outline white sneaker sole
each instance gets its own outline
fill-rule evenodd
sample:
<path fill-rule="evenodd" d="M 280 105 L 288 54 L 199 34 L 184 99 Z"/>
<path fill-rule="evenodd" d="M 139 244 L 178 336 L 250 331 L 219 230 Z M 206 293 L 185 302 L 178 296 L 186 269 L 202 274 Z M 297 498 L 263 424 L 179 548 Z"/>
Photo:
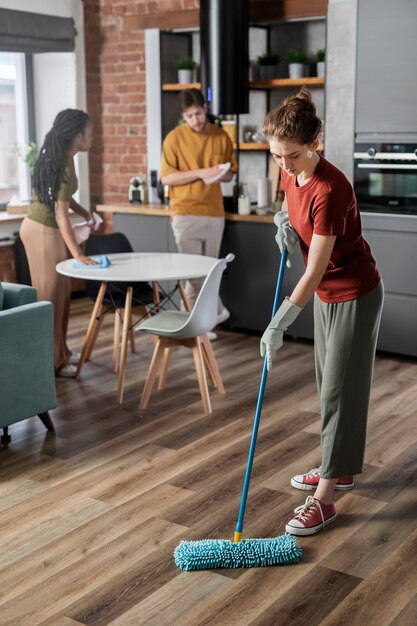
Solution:
<path fill-rule="evenodd" d="M 289 534 L 300 536 L 306 536 L 315 534 L 334 521 L 336 520 L 337 514 L 337 513 L 330 517 L 322 523 L 319 524 L 313 527 L 308 528 L 291 526 L 290 522 L 286 524 L 285 531 Z"/>
<path fill-rule="evenodd" d="M 307 491 L 314 491 L 317 487 L 317 485 L 314 486 L 298 482 L 293 477 L 291 480 L 291 486 L 297 489 Z M 346 485 L 340 484 L 336 484 L 335 489 L 336 490 L 350 490 L 354 487 L 354 483 L 351 483 Z"/>

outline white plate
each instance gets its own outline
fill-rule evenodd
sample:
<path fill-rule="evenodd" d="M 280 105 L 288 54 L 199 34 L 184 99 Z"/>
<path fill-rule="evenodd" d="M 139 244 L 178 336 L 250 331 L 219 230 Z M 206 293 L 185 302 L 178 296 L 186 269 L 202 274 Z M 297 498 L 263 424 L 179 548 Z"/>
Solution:
<path fill-rule="evenodd" d="M 219 167 L 221 168 L 221 172 L 217 175 L 213 177 L 206 179 L 204 179 L 205 184 L 212 184 L 217 181 L 229 170 L 231 166 L 231 165 L 230 161 L 226 163 L 220 164 Z"/>

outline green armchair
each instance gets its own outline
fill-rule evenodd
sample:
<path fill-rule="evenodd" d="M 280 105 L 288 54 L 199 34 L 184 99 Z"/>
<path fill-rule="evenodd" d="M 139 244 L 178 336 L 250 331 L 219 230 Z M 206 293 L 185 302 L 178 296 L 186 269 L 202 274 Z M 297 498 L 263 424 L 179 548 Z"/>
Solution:
<path fill-rule="evenodd" d="M 54 426 L 48 411 L 56 406 L 55 380 L 53 358 L 53 306 L 51 302 L 37 302 L 37 292 L 32 287 L 10 283 L 0 283 L 0 428 L 4 428 L 1 443 L 9 443 L 11 438 L 7 429 L 10 425 L 38 414 L 48 431 L 54 431 Z"/>

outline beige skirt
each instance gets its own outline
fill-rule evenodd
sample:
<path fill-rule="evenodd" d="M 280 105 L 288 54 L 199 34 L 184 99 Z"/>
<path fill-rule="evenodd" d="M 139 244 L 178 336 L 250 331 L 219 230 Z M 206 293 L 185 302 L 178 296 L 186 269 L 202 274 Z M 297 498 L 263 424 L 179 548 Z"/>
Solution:
<path fill-rule="evenodd" d="M 70 257 L 59 229 L 48 227 L 25 217 L 20 228 L 20 236 L 25 248 L 29 266 L 32 284 L 37 291 L 39 300 L 48 300 L 53 303 L 54 315 L 54 363 L 56 372 L 67 363 L 71 353 L 66 344 L 66 338 L 68 325 L 71 289 L 71 282 L 69 278 L 57 273 L 54 266 L 59 262 Z"/>

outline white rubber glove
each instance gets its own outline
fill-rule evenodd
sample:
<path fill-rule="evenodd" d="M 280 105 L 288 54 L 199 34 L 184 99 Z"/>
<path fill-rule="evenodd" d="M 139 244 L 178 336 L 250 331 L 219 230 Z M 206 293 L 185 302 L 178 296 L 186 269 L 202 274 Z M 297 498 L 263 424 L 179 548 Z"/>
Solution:
<path fill-rule="evenodd" d="M 293 253 L 298 240 L 298 236 L 292 227 L 289 220 L 287 211 L 279 211 L 274 216 L 274 222 L 277 227 L 277 232 L 275 238 L 281 253 L 282 254 L 284 250 L 288 250 L 288 255 L 286 264 L 290 269 L 291 265 L 289 255 Z"/>
<path fill-rule="evenodd" d="M 260 353 L 262 358 L 266 355 L 268 372 L 269 371 L 276 353 L 283 344 L 283 334 L 294 321 L 302 310 L 300 306 L 294 304 L 286 297 L 264 332 L 260 341 Z"/>

